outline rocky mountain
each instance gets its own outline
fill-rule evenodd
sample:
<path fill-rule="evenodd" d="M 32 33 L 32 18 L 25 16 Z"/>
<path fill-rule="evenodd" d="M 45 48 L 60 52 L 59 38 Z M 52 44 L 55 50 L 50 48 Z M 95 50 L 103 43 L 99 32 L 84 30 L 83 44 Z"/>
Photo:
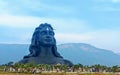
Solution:
<path fill-rule="evenodd" d="M 57 48 L 59 53 L 66 59 L 70 60 L 74 63 L 80 63 L 86 65 L 100 64 L 105 65 L 120 65 L 120 55 L 114 53 L 109 50 L 108 50 L 97 48 L 91 45 L 83 43 L 66 43 L 68 44 L 64 44 L 58 45 L 58 47 Z M 30 54 L 29 53 L 29 49 L 28 51 L 29 45 L 27 44 L 0 44 L 0 64 L 4 64 L 9 62 L 11 61 L 16 62 L 22 59 L 24 55 Z"/>

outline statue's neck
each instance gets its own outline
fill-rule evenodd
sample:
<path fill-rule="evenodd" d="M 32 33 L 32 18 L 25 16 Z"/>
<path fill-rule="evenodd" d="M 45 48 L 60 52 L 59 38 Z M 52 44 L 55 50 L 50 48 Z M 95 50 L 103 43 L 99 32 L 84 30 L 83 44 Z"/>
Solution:
<path fill-rule="evenodd" d="M 40 48 L 41 50 L 40 55 L 42 56 L 46 56 L 53 55 L 52 50 L 52 46 L 47 47 L 41 46 Z"/>

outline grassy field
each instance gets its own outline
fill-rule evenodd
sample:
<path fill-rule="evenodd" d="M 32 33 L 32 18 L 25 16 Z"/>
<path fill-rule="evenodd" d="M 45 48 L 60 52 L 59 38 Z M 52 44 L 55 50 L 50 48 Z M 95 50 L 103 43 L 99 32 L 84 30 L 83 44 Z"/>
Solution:
<path fill-rule="evenodd" d="M 105 73 L 107 74 L 103 73 L 84 73 L 80 74 L 74 73 L 48 73 L 36 74 L 30 74 L 18 73 L 0 73 L 0 75 L 120 75 L 120 74 L 111 74 Z"/>

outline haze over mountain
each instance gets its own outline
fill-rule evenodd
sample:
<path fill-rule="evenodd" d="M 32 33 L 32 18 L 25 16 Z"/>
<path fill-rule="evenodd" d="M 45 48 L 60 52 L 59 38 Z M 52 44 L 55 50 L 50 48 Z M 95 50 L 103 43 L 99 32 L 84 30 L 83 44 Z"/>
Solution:
<path fill-rule="evenodd" d="M 66 59 L 70 60 L 74 63 L 77 64 L 75 63 L 80 63 L 86 65 L 102 64 L 103 65 L 120 65 L 120 59 L 119 61 L 120 55 L 114 53 L 108 50 L 97 48 L 88 44 L 82 43 L 67 43 L 65 44 L 58 45 L 58 47 L 57 48 L 59 53 Z M 28 54 L 29 54 L 29 45 L 27 44 L 0 44 L 0 64 L 4 64 L 9 62 L 11 61 L 16 62 L 22 59 L 23 57 L 24 56 Z"/>

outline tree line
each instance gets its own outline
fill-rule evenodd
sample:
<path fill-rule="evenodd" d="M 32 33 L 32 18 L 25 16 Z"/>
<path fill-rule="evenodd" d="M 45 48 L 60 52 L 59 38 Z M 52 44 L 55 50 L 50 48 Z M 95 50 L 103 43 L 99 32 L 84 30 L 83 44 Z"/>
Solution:
<path fill-rule="evenodd" d="M 9 62 L 9 63 L 1 65 L 0 66 L 0 72 L 10 72 L 25 73 L 41 73 L 46 72 L 44 73 L 51 72 L 65 72 L 63 73 L 68 72 L 73 72 L 80 73 L 84 72 L 85 73 L 100 72 L 109 73 L 120 72 L 120 66 L 117 65 L 113 66 L 109 67 L 111 66 L 100 65 L 100 64 L 91 65 L 91 66 L 79 64 L 75 64 L 72 66 L 71 67 L 67 65 L 63 65 L 58 63 L 59 64 L 52 65 L 44 64 L 40 64 L 36 65 L 32 62 L 26 64 L 18 63 Z"/>

